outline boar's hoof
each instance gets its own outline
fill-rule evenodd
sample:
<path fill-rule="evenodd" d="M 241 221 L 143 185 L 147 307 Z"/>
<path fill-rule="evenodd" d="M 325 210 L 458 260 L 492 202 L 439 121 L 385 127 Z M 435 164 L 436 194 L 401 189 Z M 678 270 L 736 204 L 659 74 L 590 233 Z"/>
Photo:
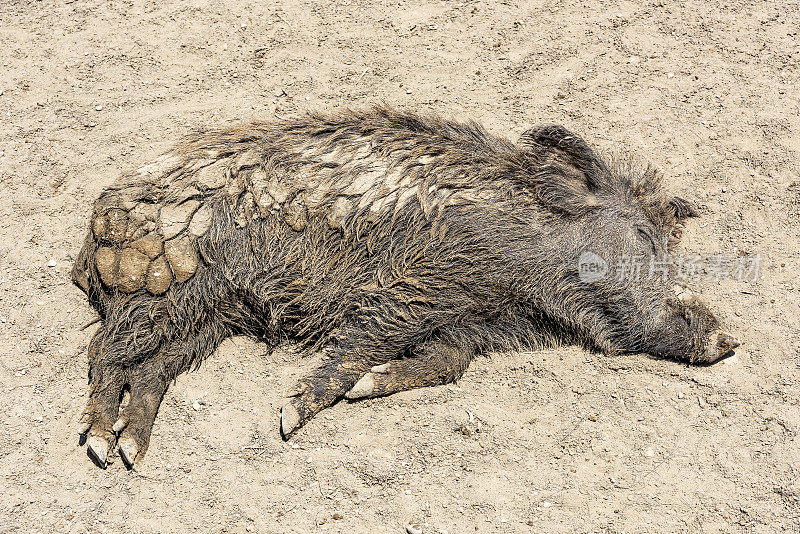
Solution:
<path fill-rule="evenodd" d="M 371 372 L 365 374 L 345 395 L 346 399 L 352 400 L 371 396 L 375 387 L 375 383 L 374 374 Z"/>
<path fill-rule="evenodd" d="M 290 403 L 284 406 L 281 410 L 281 432 L 283 439 L 287 439 L 300 425 L 300 415 L 296 407 L 295 407 Z"/>
<path fill-rule="evenodd" d="M 87 440 L 87 444 L 88 450 L 94 458 L 100 467 L 105 468 L 108 462 L 108 453 L 110 449 L 108 442 L 103 438 L 96 436 L 90 436 Z"/>
<path fill-rule="evenodd" d="M 128 436 L 123 436 L 118 440 L 120 456 L 128 467 L 133 468 L 139 451 L 139 449 L 133 438 Z"/>
<path fill-rule="evenodd" d="M 726 332 L 720 330 L 716 330 L 711 333 L 707 346 L 704 351 L 698 355 L 695 361 L 699 363 L 713 363 L 726 355 L 741 344 L 738 339 Z"/>
<path fill-rule="evenodd" d="M 83 420 L 80 424 L 78 431 L 78 434 L 82 436 L 86 434 L 88 432 L 92 425 L 91 421 L 87 419 L 88 420 Z"/>

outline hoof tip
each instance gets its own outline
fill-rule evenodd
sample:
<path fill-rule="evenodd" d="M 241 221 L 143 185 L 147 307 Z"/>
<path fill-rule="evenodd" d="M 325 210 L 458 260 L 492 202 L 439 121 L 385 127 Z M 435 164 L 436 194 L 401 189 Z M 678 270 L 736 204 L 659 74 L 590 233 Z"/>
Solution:
<path fill-rule="evenodd" d="M 90 453 L 101 467 L 106 467 L 108 460 L 109 445 L 107 441 L 97 436 L 90 436 L 87 441 L 88 452 Z"/>
<path fill-rule="evenodd" d="M 133 467 L 138 455 L 139 451 L 138 447 L 133 439 L 129 437 L 122 437 L 119 441 L 119 453 L 125 463 L 128 467 Z"/>

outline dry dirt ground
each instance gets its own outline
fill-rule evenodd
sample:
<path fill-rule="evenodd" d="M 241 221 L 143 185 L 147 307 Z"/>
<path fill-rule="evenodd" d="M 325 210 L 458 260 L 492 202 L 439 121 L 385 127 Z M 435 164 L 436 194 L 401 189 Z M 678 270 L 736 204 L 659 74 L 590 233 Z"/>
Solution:
<path fill-rule="evenodd" d="M 0 1 L 0 341 L 0 532 L 295 532 L 400 533 L 411 522 L 427 533 L 509 532 L 800 532 L 800 280 L 800 133 L 799 10 L 797 2 L 672 2 L 476 1 L 172 1 Z M 248 339 L 229 340 L 198 372 L 178 378 L 163 403 L 142 471 L 125 472 L 119 460 L 104 471 L 94 466 L 78 443 L 77 422 L 87 396 L 87 343 L 95 327 L 80 329 L 96 316 L 68 276 L 86 230 L 91 201 L 120 174 L 153 158 L 192 128 L 381 102 L 481 121 L 493 132 L 514 138 L 533 123 L 563 123 L 608 152 L 631 151 L 665 170 L 667 187 L 702 204 L 703 218 L 690 223 L 684 237 L 684 252 L 760 256 L 760 277 L 755 283 L 697 275 L 692 284 L 744 342 L 734 357 L 706 368 L 632 355 L 608 358 L 569 347 L 480 358 L 456 385 L 416 390 L 373 401 L 339 404 L 315 419 L 288 444 L 278 437 L 277 416 L 283 393 L 312 361 L 296 362 L 285 349 L 271 353 Z"/>

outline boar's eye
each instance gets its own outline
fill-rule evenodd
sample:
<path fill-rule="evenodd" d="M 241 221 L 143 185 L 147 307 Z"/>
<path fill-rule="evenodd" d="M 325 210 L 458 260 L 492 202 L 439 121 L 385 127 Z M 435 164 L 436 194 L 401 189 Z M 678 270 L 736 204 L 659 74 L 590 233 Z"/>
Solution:
<path fill-rule="evenodd" d="M 657 248 L 655 242 L 650 233 L 643 229 L 639 228 L 637 231 L 640 238 L 644 241 L 650 245 L 653 254 L 656 255 L 657 253 Z"/>

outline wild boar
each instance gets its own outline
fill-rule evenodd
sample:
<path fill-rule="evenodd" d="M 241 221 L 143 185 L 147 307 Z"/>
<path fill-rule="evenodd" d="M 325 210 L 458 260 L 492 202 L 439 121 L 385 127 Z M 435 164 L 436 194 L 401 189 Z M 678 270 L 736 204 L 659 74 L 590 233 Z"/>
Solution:
<path fill-rule="evenodd" d="M 228 336 L 247 335 L 272 345 L 289 338 L 308 351 L 325 351 L 324 364 L 291 389 L 279 417 L 284 440 L 321 410 L 344 398 L 370 397 L 456 381 L 478 353 L 572 342 L 603 353 L 638 352 L 692 362 L 714 362 L 739 344 L 721 329 L 713 314 L 690 293 L 673 291 L 673 270 L 660 277 L 584 279 L 580 271 L 581 256 L 589 252 L 610 261 L 625 256 L 661 257 L 676 244 L 684 221 L 698 213 L 690 202 L 663 194 L 657 172 L 607 164 L 583 139 L 560 126 L 532 127 L 515 144 L 474 124 L 380 108 L 274 122 L 259 122 L 192 135 L 155 161 L 123 177 L 96 200 L 86 241 L 74 265 L 73 278 L 99 313 L 102 323 L 88 348 L 90 393 L 80 430 L 96 463 L 105 466 L 116 445 L 127 467 L 138 465 L 146 452 L 154 419 L 169 384 L 180 374 L 201 364 Z"/>

